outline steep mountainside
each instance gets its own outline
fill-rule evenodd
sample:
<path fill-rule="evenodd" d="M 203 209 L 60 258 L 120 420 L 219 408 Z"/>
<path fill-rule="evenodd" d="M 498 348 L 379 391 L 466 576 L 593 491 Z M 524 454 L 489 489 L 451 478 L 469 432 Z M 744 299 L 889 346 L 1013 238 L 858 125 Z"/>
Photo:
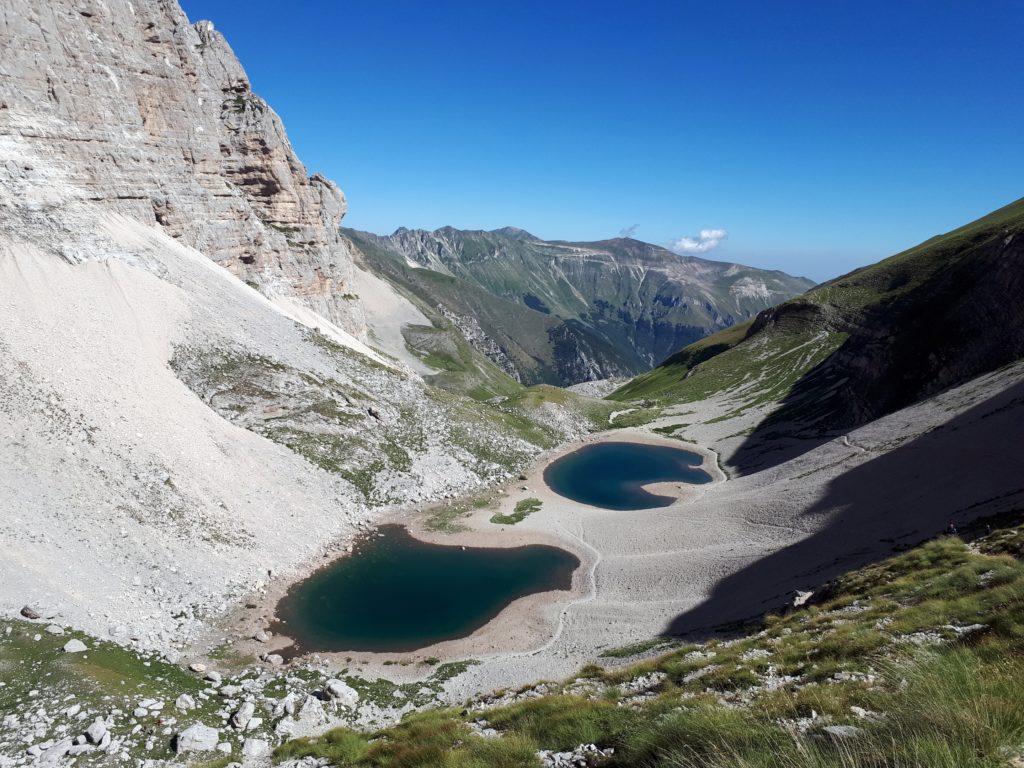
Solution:
<path fill-rule="evenodd" d="M 364 343 L 363 303 L 349 292 L 353 274 L 365 288 L 366 315 L 423 318 L 387 284 L 356 269 L 336 225 L 345 206 L 340 191 L 324 178 L 307 178 L 272 111 L 254 95 L 224 40 L 206 22 L 190 25 L 175 3 L 162 0 L 33 3 L 0 0 L 3 59 L 0 63 L 0 332 L 0 509 L 0 611 L 13 616 L 28 601 L 44 606 L 65 624 L 171 653 L 209 628 L 239 595 L 263 591 L 268 569 L 287 576 L 358 529 L 378 506 L 446 498 L 513 475 L 540 449 L 587 430 L 612 407 L 575 398 L 510 397 L 498 408 L 430 386 L 413 370 Z M 492 370 L 505 396 L 520 394 L 521 386 Z"/>
<path fill-rule="evenodd" d="M 252 91 L 247 77 L 222 35 L 208 21 L 191 25 L 175 2 L 120 0 L 40 3 L 29 0 L 4 0 L 0 5 L 0 68 L 0 142 L 46 158 L 49 177 L 79 188 L 84 197 L 143 223 L 159 225 L 166 233 L 201 252 L 285 306 L 299 301 L 357 336 L 364 332 L 362 310 L 352 291 L 352 258 L 336 228 L 347 206 L 339 188 L 320 175 L 309 176 L 291 147 L 276 113 Z"/>
<path fill-rule="evenodd" d="M 432 232 L 402 229 L 387 237 L 345 230 L 365 256 L 370 267 L 431 306 L 439 306 L 464 325 L 479 325 L 490 357 L 523 382 L 567 384 L 634 373 L 652 366 L 676 349 L 707 334 L 753 317 L 756 313 L 812 286 L 810 281 L 775 272 L 678 255 L 656 246 L 625 238 L 592 243 L 548 242 L 513 227 L 492 231 L 463 231 L 447 227 Z"/>
<path fill-rule="evenodd" d="M 1024 200 L 1019 200 L 974 222 L 875 264 L 817 287 L 801 296 L 765 311 L 746 327 L 736 327 L 689 345 L 653 371 L 640 376 L 612 395 L 617 400 L 648 398 L 665 403 L 694 401 L 723 390 L 730 391 L 736 412 L 775 400 L 783 403 L 758 428 L 732 462 L 746 471 L 765 462 L 758 445 L 766 438 L 787 435 L 812 436 L 859 425 L 1024 356 Z"/>

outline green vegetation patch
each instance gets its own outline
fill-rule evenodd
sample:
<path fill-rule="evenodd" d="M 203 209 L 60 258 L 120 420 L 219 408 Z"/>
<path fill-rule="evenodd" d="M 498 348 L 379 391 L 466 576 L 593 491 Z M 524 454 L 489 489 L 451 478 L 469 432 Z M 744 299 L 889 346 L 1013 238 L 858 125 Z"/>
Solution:
<path fill-rule="evenodd" d="M 490 522 L 499 525 L 514 525 L 520 522 L 531 514 L 540 510 L 542 503 L 539 499 L 533 498 L 520 500 L 516 504 L 513 513 L 507 515 L 501 514 L 495 514 L 490 518 Z"/>
<path fill-rule="evenodd" d="M 45 631 L 43 624 L 17 620 L 0 620 L 0 712 L 7 714 L 46 709 L 53 718 L 43 733 L 37 731 L 35 743 L 80 734 L 95 716 L 106 716 L 113 708 L 132 713 L 140 699 L 151 698 L 171 702 L 182 693 L 192 695 L 198 707 L 188 714 L 190 722 L 214 722 L 221 703 L 216 699 L 204 699 L 198 693 L 207 686 L 198 677 L 162 659 L 158 654 L 142 653 L 71 630 L 58 635 Z M 173 757 L 171 737 L 161 732 L 161 713 L 154 712 L 139 719 L 140 731 L 131 735 L 122 723 L 116 734 L 125 741 L 124 748 L 142 754 L 142 744 L 151 737 L 154 742 L 153 749 L 144 752 L 147 757 L 165 759 Z M 79 705 L 90 719 L 82 721 L 63 716 L 60 712 L 73 704 Z M 61 648 L 71 639 L 83 640 L 89 650 L 79 653 L 64 653 Z M 84 762 L 104 758 L 101 753 L 83 757 Z"/>
<path fill-rule="evenodd" d="M 846 340 L 846 333 L 819 331 L 808 328 L 775 328 L 742 340 L 734 346 L 725 346 L 716 354 L 692 366 L 692 361 L 668 364 L 635 379 L 608 397 L 618 400 L 627 400 L 643 397 L 662 404 L 695 402 L 723 394 L 731 409 L 714 420 L 719 421 L 740 415 L 748 409 L 783 399 L 802 376 L 828 358 Z"/>
<path fill-rule="evenodd" d="M 603 658 L 628 658 L 649 652 L 656 649 L 663 649 L 675 643 L 675 641 L 669 638 L 659 637 L 605 650 L 599 655 Z"/>

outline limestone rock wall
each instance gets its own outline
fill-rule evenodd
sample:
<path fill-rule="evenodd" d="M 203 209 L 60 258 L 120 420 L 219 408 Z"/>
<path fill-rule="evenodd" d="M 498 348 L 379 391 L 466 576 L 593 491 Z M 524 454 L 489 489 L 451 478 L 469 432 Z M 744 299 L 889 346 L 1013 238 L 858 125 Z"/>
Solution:
<path fill-rule="evenodd" d="M 346 210 L 345 196 L 333 182 L 317 174 L 309 176 L 292 149 L 280 119 L 263 99 L 253 93 L 247 76 L 224 37 L 207 21 L 191 24 L 174 0 L 0 0 L 0 135 L 30 141 L 34 152 L 50 159 L 72 188 L 80 189 L 89 199 L 145 222 L 160 224 L 170 235 L 199 250 L 266 294 L 292 296 L 358 336 L 365 332 L 362 308 L 352 289 L 352 255 L 337 227 Z"/>

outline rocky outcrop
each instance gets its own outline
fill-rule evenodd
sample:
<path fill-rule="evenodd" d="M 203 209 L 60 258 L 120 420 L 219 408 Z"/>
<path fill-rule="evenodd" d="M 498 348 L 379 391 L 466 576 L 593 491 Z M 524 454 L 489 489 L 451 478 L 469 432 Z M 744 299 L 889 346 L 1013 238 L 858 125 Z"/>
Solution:
<path fill-rule="evenodd" d="M 205 254 L 269 296 L 293 297 L 358 336 L 364 332 L 362 309 L 351 288 L 352 260 L 346 241 L 339 236 L 338 225 L 347 208 L 344 196 L 334 183 L 317 174 L 309 176 L 292 149 L 278 115 L 252 90 L 245 72 L 222 35 L 207 21 L 191 24 L 174 0 L 0 0 L 0 141 L 16 141 L 47 161 L 89 200 L 146 223 L 161 225 L 173 237 Z"/>

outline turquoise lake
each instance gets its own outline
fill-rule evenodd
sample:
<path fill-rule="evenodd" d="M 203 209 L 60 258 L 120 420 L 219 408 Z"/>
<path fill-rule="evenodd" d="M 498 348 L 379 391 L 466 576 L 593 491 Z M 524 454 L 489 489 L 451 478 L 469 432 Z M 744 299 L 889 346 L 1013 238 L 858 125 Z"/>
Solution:
<path fill-rule="evenodd" d="M 485 548 L 438 545 L 413 538 L 402 525 L 383 525 L 376 534 L 359 538 L 350 556 L 339 559 L 293 587 L 278 604 L 274 631 L 292 637 L 296 644 L 287 651 L 289 656 L 312 651 L 348 651 L 407 652 L 446 640 L 467 636 L 492 619 L 512 601 L 530 594 L 571 588 L 572 574 L 581 563 L 573 554 L 553 546 L 533 545 L 510 548 Z"/>
<path fill-rule="evenodd" d="M 675 498 L 653 494 L 645 490 L 643 486 L 659 482 L 679 482 L 693 484 L 711 483 L 712 477 L 700 467 L 704 459 L 697 453 L 669 446 L 622 442 L 602 442 L 581 448 L 554 461 L 545 470 L 544 479 L 548 486 L 559 495 L 580 503 L 612 510 L 633 510 L 663 507 L 675 502 Z"/>

